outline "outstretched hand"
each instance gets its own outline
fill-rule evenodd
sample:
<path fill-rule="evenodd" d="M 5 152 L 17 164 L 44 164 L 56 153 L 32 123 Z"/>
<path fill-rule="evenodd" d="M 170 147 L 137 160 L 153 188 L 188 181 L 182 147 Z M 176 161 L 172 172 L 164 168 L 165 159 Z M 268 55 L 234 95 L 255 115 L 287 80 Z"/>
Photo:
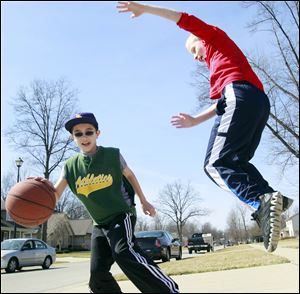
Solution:
<path fill-rule="evenodd" d="M 171 124 L 177 128 L 184 128 L 193 127 L 195 124 L 195 118 L 189 115 L 184 113 L 180 113 L 179 115 L 173 116 L 172 117 Z"/>
<path fill-rule="evenodd" d="M 144 13 L 144 5 L 140 4 L 130 1 L 125 1 L 127 2 L 122 1 L 118 1 L 119 6 L 115 7 L 119 9 L 119 13 L 130 12 L 132 12 L 131 17 L 132 18 L 138 17 L 139 16 Z"/>

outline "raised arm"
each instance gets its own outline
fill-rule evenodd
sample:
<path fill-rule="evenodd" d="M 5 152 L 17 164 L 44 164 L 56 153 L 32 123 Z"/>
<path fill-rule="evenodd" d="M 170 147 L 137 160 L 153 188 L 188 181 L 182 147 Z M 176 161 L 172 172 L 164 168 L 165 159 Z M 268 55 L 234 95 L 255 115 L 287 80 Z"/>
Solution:
<path fill-rule="evenodd" d="M 131 18 L 134 18 L 139 16 L 145 13 L 151 14 L 162 17 L 175 22 L 177 23 L 180 20 L 181 16 L 181 12 L 179 12 L 165 8 L 154 6 L 143 4 L 138 3 L 130 1 L 118 1 L 118 4 L 117 9 L 118 7 L 120 13 L 128 12 L 132 12 Z"/>

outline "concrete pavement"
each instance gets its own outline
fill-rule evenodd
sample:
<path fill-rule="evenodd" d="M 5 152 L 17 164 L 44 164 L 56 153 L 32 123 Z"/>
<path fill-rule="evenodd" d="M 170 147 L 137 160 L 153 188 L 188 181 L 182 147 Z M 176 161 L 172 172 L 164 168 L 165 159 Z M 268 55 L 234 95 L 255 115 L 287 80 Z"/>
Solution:
<path fill-rule="evenodd" d="M 286 248 L 280 247 L 273 253 L 288 258 L 291 262 L 286 264 L 282 264 L 256 267 L 223 271 L 184 275 L 178 276 L 172 276 L 178 285 L 181 293 L 299 293 L 299 249 Z M 56 293 L 88 293 L 87 282 L 69 287 L 61 288 Z M 130 281 L 122 281 L 118 283 L 124 293 L 141 293 Z M 262 244 L 255 244 L 254 247 L 264 250 Z"/>

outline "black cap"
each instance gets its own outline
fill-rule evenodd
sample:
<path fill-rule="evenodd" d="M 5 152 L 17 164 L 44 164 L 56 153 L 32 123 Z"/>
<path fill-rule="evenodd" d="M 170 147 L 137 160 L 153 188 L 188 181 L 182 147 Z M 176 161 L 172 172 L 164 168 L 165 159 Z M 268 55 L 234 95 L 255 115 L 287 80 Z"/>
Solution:
<path fill-rule="evenodd" d="M 78 113 L 71 117 L 65 124 L 65 128 L 71 133 L 72 133 L 72 130 L 75 125 L 83 123 L 87 123 L 92 124 L 98 131 L 98 124 L 96 119 L 93 113 L 83 112 L 85 113 Z"/>

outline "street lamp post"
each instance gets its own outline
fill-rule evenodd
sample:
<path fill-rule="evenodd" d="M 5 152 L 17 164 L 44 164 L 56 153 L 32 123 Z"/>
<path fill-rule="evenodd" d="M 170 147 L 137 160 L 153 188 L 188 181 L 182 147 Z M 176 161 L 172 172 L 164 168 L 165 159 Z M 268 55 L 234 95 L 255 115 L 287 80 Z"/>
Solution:
<path fill-rule="evenodd" d="M 17 179 L 17 184 L 20 180 L 20 167 L 22 166 L 23 162 L 23 161 L 19 156 L 19 159 L 15 160 L 17 168 L 18 168 Z M 16 226 L 16 222 L 14 222 L 14 238 L 16 238 L 17 227 Z"/>

